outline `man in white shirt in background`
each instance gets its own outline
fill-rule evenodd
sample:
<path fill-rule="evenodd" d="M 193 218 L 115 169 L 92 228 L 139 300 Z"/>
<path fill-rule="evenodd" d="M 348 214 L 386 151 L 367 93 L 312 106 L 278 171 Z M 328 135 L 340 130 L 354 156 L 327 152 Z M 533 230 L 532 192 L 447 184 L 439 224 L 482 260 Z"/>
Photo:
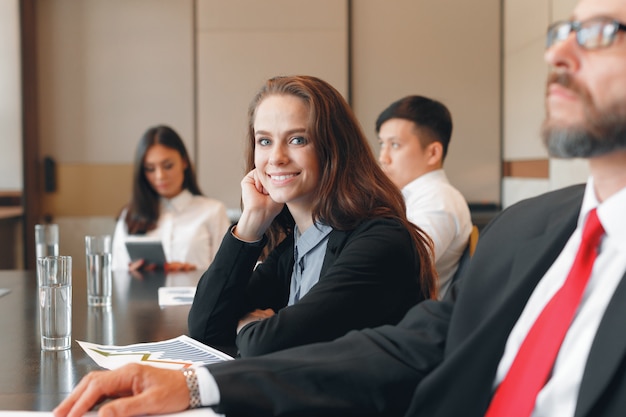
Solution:
<path fill-rule="evenodd" d="M 452 120 L 449 110 L 440 102 L 423 96 L 411 95 L 394 102 L 381 113 L 376 121 L 376 129 L 380 146 L 379 161 L 384 171 L 401 190 L 406 202 L 408 219 L 426 232 L 433 239 L 436 267 L 439 277 L 439 299 L 444 296 L 458 267 L 459 261 L 467 245 L 472 228 L 471 215 L 466 201 L 462 194 L 450 184 L 443 168 L 443 162 L 447 154 L 452 131 Z"/>

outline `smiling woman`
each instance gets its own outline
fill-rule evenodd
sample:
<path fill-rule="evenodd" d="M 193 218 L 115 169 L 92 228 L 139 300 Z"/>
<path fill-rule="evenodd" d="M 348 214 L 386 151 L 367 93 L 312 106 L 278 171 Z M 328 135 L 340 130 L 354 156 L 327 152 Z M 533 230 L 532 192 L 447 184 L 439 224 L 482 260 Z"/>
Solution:
<path fill-rule="evenodd" d="M 351 330 L 397 322 L 412 305 L 436 294 L 429 238 L 406 220 L 403 196 L 381 170 L 348 104 L 334 88 L 320 79 L 308 76 L 289 76 L 269 79 L 253 100 L 249 110 L 247 173 L 241 182 L 243 210 L 238 224 L 227 233 L 213 263 L 200 280 L 189 316 L 189 328 L 191 336 L 205 343 L 227 348 L 235 344 L 242 356 L 257 355 L 303 344 L 331 340 Z M 264 250 L 269 254 L 257 265 Z"/>

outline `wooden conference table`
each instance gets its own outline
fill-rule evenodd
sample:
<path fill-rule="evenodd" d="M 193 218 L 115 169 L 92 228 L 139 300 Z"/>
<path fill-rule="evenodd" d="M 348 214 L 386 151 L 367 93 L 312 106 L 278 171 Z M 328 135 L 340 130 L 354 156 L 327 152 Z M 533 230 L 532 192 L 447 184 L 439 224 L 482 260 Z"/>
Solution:
<path fill-rule="evenodd" d="M 70 350 L 55 352 L 40 351 L 37 286 L 35 271 L 4 270 L 0 272 L 0 288 L 10 288 L 10 293 L 0 297 L 0 410 L 51 411 L 72 389 L 84 375 L 93 370 L 101 369 L 83 350 L 75 341 L 79 340 L 101 344 L 123 345 L 164 340 L 187 334 L 187 317 L 190 305 L 158 307 L 158 288 L 164 286 L 196 286 L 202 271 L 166 274 L 162 272 L 145 273 L 141 280 L 123 272 L 114 274 L 112 307 L 88 307 L 87 302 L 85 272 L 73 271 L 73 295 L 72 346 Z"/>

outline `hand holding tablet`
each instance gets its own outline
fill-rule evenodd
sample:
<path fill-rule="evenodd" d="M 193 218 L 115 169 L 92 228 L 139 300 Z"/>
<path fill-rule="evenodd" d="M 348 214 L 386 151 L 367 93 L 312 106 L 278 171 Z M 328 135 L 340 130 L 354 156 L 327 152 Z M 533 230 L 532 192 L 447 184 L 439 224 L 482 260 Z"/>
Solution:
<path fill-rule="evenodd" d="M 166 264 L 166 260 L 165 255 L 161 241 L 144 237 L 134 237 L 126 240 L 125 244 L 132 262 L 143 260 L 143 268 L 153 269 L 156 268 L 162 269 Z"/>

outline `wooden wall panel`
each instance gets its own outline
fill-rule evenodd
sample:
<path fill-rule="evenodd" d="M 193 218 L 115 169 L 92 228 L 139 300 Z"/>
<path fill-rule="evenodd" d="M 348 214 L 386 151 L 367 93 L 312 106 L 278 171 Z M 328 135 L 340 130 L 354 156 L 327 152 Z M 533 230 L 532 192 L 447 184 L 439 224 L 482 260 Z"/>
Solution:
<path fill-rule="evenodd" d="M 131 189 L 132 165 L 74 164 L 58 164 L 56 174 L 57 191 L 43 194 L 43 214 L 53 218 L 67 216 L 107 216 L 116 217 L 123 205 L 128 202 Z"/>

